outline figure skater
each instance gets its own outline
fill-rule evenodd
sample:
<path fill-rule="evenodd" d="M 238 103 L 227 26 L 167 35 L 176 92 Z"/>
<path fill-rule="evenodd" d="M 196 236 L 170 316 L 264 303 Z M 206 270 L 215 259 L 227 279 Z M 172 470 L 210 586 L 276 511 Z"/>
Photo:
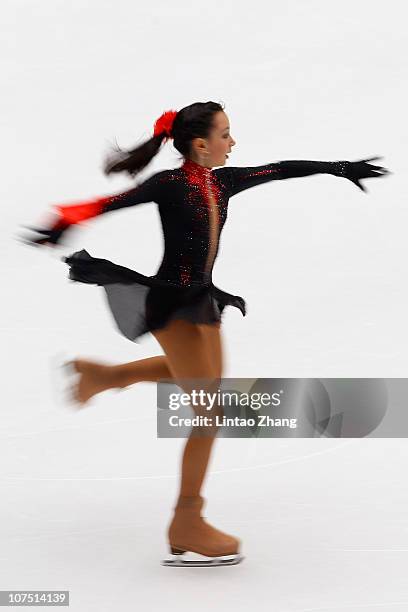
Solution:
<path fill-rule="evenodd" d="M 390 173 L 386 168 L 368 163 L 380 157 L 373 157 L 356 161 L 281 161 L 254 167 L 229 167 L 225 165 L 235 143 L 230 131 L 230 122 L 221 104 L 209 101 L 194 103 L 177 111 L 171 110 L 163 113 L 154 124 L 153 136 L 143 144 L 127 152 L 118 148 L 105 164 L 105 173 L 126 172 L 133 177 L 147 165 L 159 150 L 163 142 L 172 139 L 175 149 L 181 154 L 182 166 L 158 172 L 137 186 L 121 193 L 53 207 L 58 215 L 47 228 L 28 228 L 37 233 L 23 241 L 32 245 L 57 245 L 68 230 L 88 219 L 122 208 L 154 201 L 158 205 L 165 242 L 163 259 L 155 275 L 147 276 L 104 259 L 94 258 L 84 248 L 62 259 L 69 265 L 69 278 L 78 282 L 100 285 L 104 288 L 112 315 L 120 332 L 133 342 L 150 331 L 164 350 L 163 355 L 118 365 L 75 359 L 70 363 L 78 375 L 78 384 L 73 390 L 75 400 L 82 406 L 103 390 L 124 388 L 142 381 L 172 380 L 189 393 L 193 387 L 189 381 L 204 380 L 215 389 L 223 373 L 221 318 L 226 305 L 237 307 L 245 317 L 246 305 L 242 297 L 228 293 L 212 284 L 212 271 L 219 247 L 220 235 L 226 220 L 229 199 L 246 189 L 271 181 L 324 173 L 348 179 L 360 189 L 366 191 L 360 180 Z M 168 540 L 172 555 L 166 564 L 224 565 L 237 563 L 242 559 L 240 539 L 215 529 L 201 515 L 204 501 L 201 491 L 218 427 L 203 430 L 193 427 L 182 454 L 180 490 L 168 530 Z M 193 552 L 203 556 L 203 560 L 196 562 L 185 561 L 184 552 Z"/>

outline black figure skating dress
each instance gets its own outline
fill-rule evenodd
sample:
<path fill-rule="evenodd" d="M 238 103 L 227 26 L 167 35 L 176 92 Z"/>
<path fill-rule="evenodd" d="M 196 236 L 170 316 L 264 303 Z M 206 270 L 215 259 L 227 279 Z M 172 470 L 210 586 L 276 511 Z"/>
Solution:
<path fill-rule="evenodd" d="M 134 341 L 147 332 L 164 327 L 171 319 L 183 319 L 196 323 L 212 323 L 220 320 L 226 305 L 236 306 L 245 317 L 246 305 L 242 297 L 228 293 L 212 283 L 212 271 L 218 251 L 220 236 L 227 217 L 229 199 L 243 190 L 273 180 L 323 173 L 344 176 L 344 162 L 297 161 L 283 161 L 256 167 L 223 167 L 212 170 L 187 159 L 181 167 L 158 172 L 134 188 L 122 193 L 76 204 L 57 207 L 60 215 L 59 229 L 60 233 L 70 226 L 92 217 L 122 208 L 153 201 L 158 205 L 165 242 L 164 257 L 155 275 L 147 276 L 104 259 L 94 258 L 85 250 L 81 250 L 64 259 L 70 268 L 69 277 L 75 281 L 99 285 L 104 288 L 110 309 L 119 330 L 129 340 Z"/>

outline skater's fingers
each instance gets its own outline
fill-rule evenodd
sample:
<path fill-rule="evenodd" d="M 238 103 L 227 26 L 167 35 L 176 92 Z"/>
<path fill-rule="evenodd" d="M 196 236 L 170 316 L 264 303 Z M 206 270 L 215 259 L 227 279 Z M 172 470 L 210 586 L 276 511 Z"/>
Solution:
<path fill-rule="evenodd" d="M 20 240 L 21 242 L 30 246 L 34 246 L 47 245 L 53 247 L 55 246 L 55 243 L 51 241 L 49 236 L 43 237 L 32 237 L 24 236 L 20 234 L 16 236 L 16 239 Z M 46 233 L 44 232 L 37 232 L 37 234 L 40 233 Z"/>
<path fill-rule="evenodd" d="M 19 224 L 18 223 L 19 227 L 33 231 L 37 231 L 35 227 L 34 229 L 32 226 L 30 226 L 23 224 Z"/>
<path fill-rule="evenodd" d="M 376 171 L 372 170 L 374 171 L 369 171 L 371 172 L 364 177 L 364 178 L 377 177 L 382 177 L 386 176 L 391 173 L 387 172 Z"/>
<path fill-rule="evenodd" d="M 389 172 L 387 168 L 370 164 L 365 164 L 365 167 L 370 170 L 375 170 L 379 172 L 389 173 L 387 172 Z"/>
<path fill-rule="evenodd" d="M 383 156 L 376 156 L 369 158 L 365 158 L 359 161 L 363 162 L 367 162 L 376 160 L 383 159 Z"/>
<path fill-rule="evenodd" d="M 44 244 L 44 239 L 38 240 L 34 240 L 26 239 L 22 237 L 20 237 L 19 240 L 22 244 L 26 244 L 26 245 L 34 247 L 38 247 Z"/>
<path fill-rule="evenodd" d="M 22 236 L 16 235 L 15 234 L 14 239 L 15 239 L 19 242 L 23 244 L 29 245 L 30 246 L 34 246 L 32 242 Z"/>
<path fill-rule="evenodd" d="M 43 228 L 41 228 L 30 226 L 23 224 L 19 224 L 19 227 L 33 231 L 37 233 L 49 233 L 49 230 L 47 230 Z"/>
<path fill-rule="evenodd" d="M 50 231 L 42 228 L 36 228 L 32 226 L 21 225 L 21 227 L 25 227 L 24 228 L 37 233 L 44 234 L 48 234 L 49 232 Z"/>
<path fill-rule="evenodd" d="M 387 172 L 389 171 L 385 168 L 380 166 L 375 165 L 367 164 L 367 167 L 371 170 L 375 170 L 379 172 Z"/>
<path fill-rule="evenodd" d="M 372 168 L 377 170 L 382 171 L 386 173 L 388 173 L 390 172 L 386 167 L 374 165 L 371 165 Z"/>

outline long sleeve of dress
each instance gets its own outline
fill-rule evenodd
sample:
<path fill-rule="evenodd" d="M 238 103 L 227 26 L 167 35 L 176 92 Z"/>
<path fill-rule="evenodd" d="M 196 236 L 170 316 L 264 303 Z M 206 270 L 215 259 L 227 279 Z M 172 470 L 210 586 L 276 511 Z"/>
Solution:
<path fill-rule="evenodd" d="M 158 173 L 149 178 L 138 186 L 121 193 L 113 195 L 99 197 L 74 204 L 64 205 L 55 205 L 53 208 L 57 210 L 59 217 L 58 223 L 62 225 L 70 225 L 79 223 L 87 219 L 112 211 L 117 210 L 121 208 L 133 206 L 143 203 L 155 201 L 158 202 L 160 182 L 158 178 Z"/>
<path fill-rule="evenodd" d="M 225 182 L 227 186 L 230 197 L 244 190 L 263 183 L 273 180 L 278 180 L 296 177 L 300 177 L 320 173 L 326 173 L 338 176 L 342 176 L 343 172 L 343 162 L 337 161 L 332 162 L 322 161 L 296 160 L 286 160 L 253 167 L 225 167 L 216 171 Z"/>

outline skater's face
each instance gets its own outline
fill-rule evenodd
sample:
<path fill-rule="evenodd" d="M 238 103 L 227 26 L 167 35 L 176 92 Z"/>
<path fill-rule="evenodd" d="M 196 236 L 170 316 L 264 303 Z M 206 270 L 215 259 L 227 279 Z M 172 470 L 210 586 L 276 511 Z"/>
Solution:
<path fill-rule="evenodd" d="M 195 138 L 192 142 L 192 160 L 199 164 L 210 168 L 225 165 L 227 157 L 235 143 L 230 132 L 230 125 L 228 117 L 223 111 L 218 111 L 213 118 L 213 125 L 210 131 L 208 138 Z"/>

